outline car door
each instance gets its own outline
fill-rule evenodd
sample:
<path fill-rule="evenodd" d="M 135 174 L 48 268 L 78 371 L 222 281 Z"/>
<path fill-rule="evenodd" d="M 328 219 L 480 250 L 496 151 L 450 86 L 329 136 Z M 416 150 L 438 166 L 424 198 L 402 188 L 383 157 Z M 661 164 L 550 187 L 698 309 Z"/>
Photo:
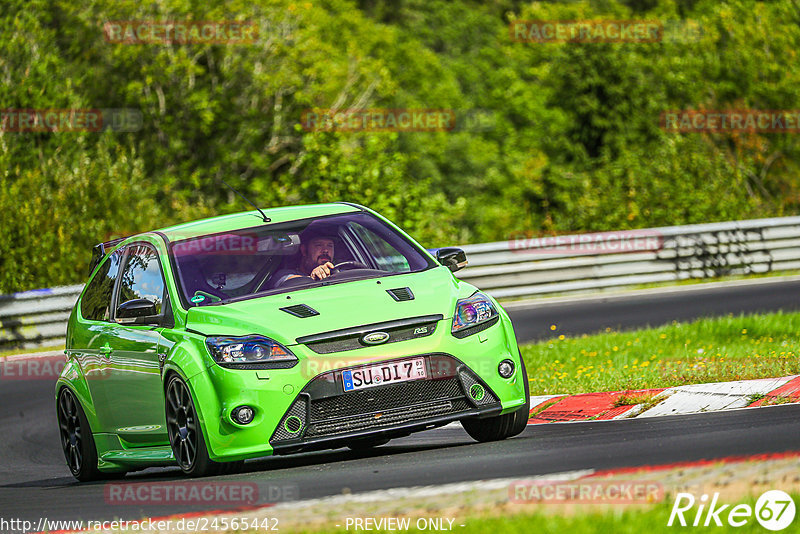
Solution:
<path fill-rule="evenodd" d="M 161 338 L 161 324 L 166 311 L 164 278 L 156 249 L 148 243 L 136 243 L 128 246 L 113 302 L 113 314 L 109 329 L 108 344 L 110 349 L 108 374 L 102 382 L 106 399 L 113 412 L 111 418 L 114 431 L 127 444 L 135 446 L 162 444 L 167 442 L 163 389 L 162 385 L 158 349 Z M 125 303 L 145 299 L 153 302 L 155 314 L 147 319 L 147 324 L 136 324 L 136 319 L 124 316 Z"/>
<path fill-rule="evenodd" d="M 106 401 L 103 381 L 109 374 L 110 340 L 113 336 L 113 324 L 111 323 L 113 294 L 123 258 L 123 249 L 111 253 L 100 265 L 82 295 L 78 309 L 79 316 L 76 327 L 69 334 L 67 354 L 76 361 L 85 377 L 95 415 L 100 426 L 93 428 L 93 432 L 107 432 L 112 430 L 113 409 Z"/>

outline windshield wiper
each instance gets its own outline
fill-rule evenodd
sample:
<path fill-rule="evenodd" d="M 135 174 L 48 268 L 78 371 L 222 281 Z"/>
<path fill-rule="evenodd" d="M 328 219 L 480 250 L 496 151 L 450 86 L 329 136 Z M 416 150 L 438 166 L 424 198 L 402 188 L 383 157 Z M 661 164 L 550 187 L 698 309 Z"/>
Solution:
<path fill-rule="evenodd" d="M 213 303 L 212 305 L 217 305 L 238 302 L 250 299 L 286 293 L 297 290 L 323 286 L 323 281 L 313 282 L 306 285 L 290 287 L 291 288 L 276 288 L 260 292 L 247 294 L 222 300 L 222 301 Z"/>

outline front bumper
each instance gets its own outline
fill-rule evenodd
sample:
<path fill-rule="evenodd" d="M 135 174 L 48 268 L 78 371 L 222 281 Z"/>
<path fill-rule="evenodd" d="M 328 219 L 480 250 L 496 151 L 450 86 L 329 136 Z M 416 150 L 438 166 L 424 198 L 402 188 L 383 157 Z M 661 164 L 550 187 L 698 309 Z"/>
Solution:
<path fill-rule="evenodd" d="M 227 369 L 214 365 L 190 379 L 189 384 L 196 402 L 211 458 L 218 461 L 229 461 L 324 448 L 336 448 L 360 437 L 392 438 L 470 417 L 485 417 L 513 411 L 525 402 L 524 385 L 519 371 L 507 380 L 498 376 L 497 366 L 504 358 L 519 362 L 519 353 L 508 317 L 502 317 L 498 323 L 477 334 L 459 340 L 450 334 L 450 320 L 441 320 L 432 334 L 422 338 L 331 354 L 320 354 L 301 344 L 289 347 L 301 361 L 293 368 L 266 371 Z M 421 356 L 425 357 L 431 371 L 429 379 L 395 384 L 403 387 L 390 395 L 390 386 L 380 386 L 345 395 L 340 380 L 343 369 Z M 471 373 L 496 402 L 479 404 L 470 401 L 458 368 Z M 238 425 L 231 420 L 231 411 L 242 404 L 255 408 L 255 419 L 248 425 Z M 287 436 L 279 434 L 292 408 L 301 414 L 302 430 Z"/>
<path fill-rule="evenodd" d="M 307 385 L 283 416 L 269 442 L 275 453 L 290 453 L 323 448 L 335 448 L 355 439 L 366 436 L 394 438 L 468 417 L 499 415 L 503 408 L 496 394 L 468 367 L 452 356 L 440 353 L 424 355 L 428 378 L 348 392 L 343 391 L 341 371 L 331 371 L 318 376 Z"/>

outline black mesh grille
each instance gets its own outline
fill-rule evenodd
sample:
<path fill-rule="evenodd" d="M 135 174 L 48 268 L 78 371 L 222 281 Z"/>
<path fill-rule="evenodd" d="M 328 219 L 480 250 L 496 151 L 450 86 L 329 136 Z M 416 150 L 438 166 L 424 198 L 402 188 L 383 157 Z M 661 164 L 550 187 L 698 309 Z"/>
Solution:
<path fill-rule="evenodd" d="M 366 389 L 347 393 L 339 396 L 326 398 L 312 401 L 311 408 L 311 421 L 316 422 L 321 420 L 394 409 L 431 401 L 464 398 L 456 377 L 444 380 L 420 380 L 383 387 Z"/>
<path fill-rule="evenodd" d="M 306 437 L 312 437 L 326 435 L 332 435 L 366 429 L 376 429 L 431 417 L 464 411 L 470 408 L 468 404 L 464 399 L 450 401 L 438 401 L 421 405 L 397 409 L 381 413 L 361 414 L 352 417 L 317 423 L 312 423 L 307 430 Z"/>
<path fill-rule="evenodd" d="M 397 301 L 409 301 L 414 299 L 414 295 L 410 288 L 405 287 L 403 288 L 399 288 L 391 289 L 387 290 L 387 294 L 388 293 Z"/>
<path fill-rule="evenodd" d="M 306 395 L 301 395 L 298 399 L 291 407 L 284 416 L 274 433 L 270 441 L 277 441 L 300 438 L 303 434 L 306 426 L 307 410 L 307 404 L 308 400 Z M 286 425 L 287 420 L 291 417 L 295 417 L 299 419 L 302 424 L 300 431 L 292 433 L 286 427 L 295 428 L 294 424 Z"/>
<path fill-rule="evenodd" d="M 297 317 L 304 318 L 319 315 L 319 312 L 308 306 L 304 304 L 300 304 L 282 308 L 279 309 Z"/>
<path fill-rule="evenodd" d="M 444 354 L 433 354 L 415 357 L 425 357 L 428 370 L 428 378 L 374 387 L 355 391 L 343 392 L 342 370 L 331 371 L 318 376 L 305 387 L 298 399 L 286 413 L 272 437 L 271 442 L 291 441 L 300 442 L 313 438 L 335 437 L 346 433 L 388 428 L 431 418 L 464 413 L 479 408 L 488 408 L 493 404 L 499 404 L 496 396 L 465 366 L 451 356 Z M 291 433 L 285 427 L 286 420 L 292 416 L 300 418 L 303 427 L 299 432 Z M 473 386 L 483 389 L 479 399 L 471 398 L 468 393 Z"/>

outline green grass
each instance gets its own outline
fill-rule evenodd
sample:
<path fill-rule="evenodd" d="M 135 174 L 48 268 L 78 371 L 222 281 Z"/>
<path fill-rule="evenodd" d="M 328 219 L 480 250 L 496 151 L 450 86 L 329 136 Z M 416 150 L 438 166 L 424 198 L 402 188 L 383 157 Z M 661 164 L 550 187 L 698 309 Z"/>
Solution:
<path fill-rule="evenodd" d="M 794 402 L 791 397 L 778 395 L 778 396 L 768 398 L 763 404 L 763 406 L 769 406 L 785 404 L 789 403 Z"/>
<path fill-rule="evenodd" d="M 770 314 L 703 319 L 689 323 L 677 323 L 657 328 L 628 332 L 609 331 L 596 335 L 571 338 L 562 336 L 546 342 L 522 345 L 521 349 L 528 371 L 532 395 L 595 392 L 668 387 L 689 384 L 785 376 L 800 373 L 800 313 L 776 313 Z M 558 324 L 551 327 L 557 335 Z"/>
<path fill-rule="evenodd" d="M 454 519 L 452 530 L 460 534 L 484 534 L 494 532 L 506 534 L 560 534 L 564 533 L 585 534 L 626 534 L 692 532 L 709 533 L 761 533 L 768 532 L 751 515 L 744 526 L 734 528 L 727 524 L 730 507 L 723 511 L 719 517 L 724 526 L 695 527 L 691 526 L 697 507 L 688 512 L 684 516 L 689 526 L 681 527 L 676 521 L 671 528 L 667 526 L 674 499 L 668 498 L 665 502 L 644 508 L 617 509 L 601 511 L 582 511 L 580 507 L 570 513 L 558 514 L 563 508 L 558 504 L 548 505 L 546 513 L 525 511 L 520 513 L 514 513 L 514 508 L 504 511 L 499 517 L 464 517 L 459 514 L 443 514 L 439 517 Z M 346 530 L 343 524 L 340 528 L 328 528 L 304 531 L 319 534 L 353 532 L 353 528 Z M 752 509 L 755 505 L 755 499 L 751 497 L 733 502 L 732 504 L 747 503 Z M 419 532 L 415 526 L 418 518 L 412 516 L 410 532 Z M 798 503 L 798 495 L 792 494 L 793 499 Z M 792 530 L 791 526 L 783 532 L 788 532 Z M 387 532 L 382 529 L 371 532 Z M 705 520 L 705 512 L 700 523 Z"/>
<path fill-rule="evenodd" d="M 651 407 L 660 402 L 654 394 L 642 394 L 636 395 L 621 395 L 614 400 L 613 407 L 632 406 L 642 404 L 647 408 Z"/>

